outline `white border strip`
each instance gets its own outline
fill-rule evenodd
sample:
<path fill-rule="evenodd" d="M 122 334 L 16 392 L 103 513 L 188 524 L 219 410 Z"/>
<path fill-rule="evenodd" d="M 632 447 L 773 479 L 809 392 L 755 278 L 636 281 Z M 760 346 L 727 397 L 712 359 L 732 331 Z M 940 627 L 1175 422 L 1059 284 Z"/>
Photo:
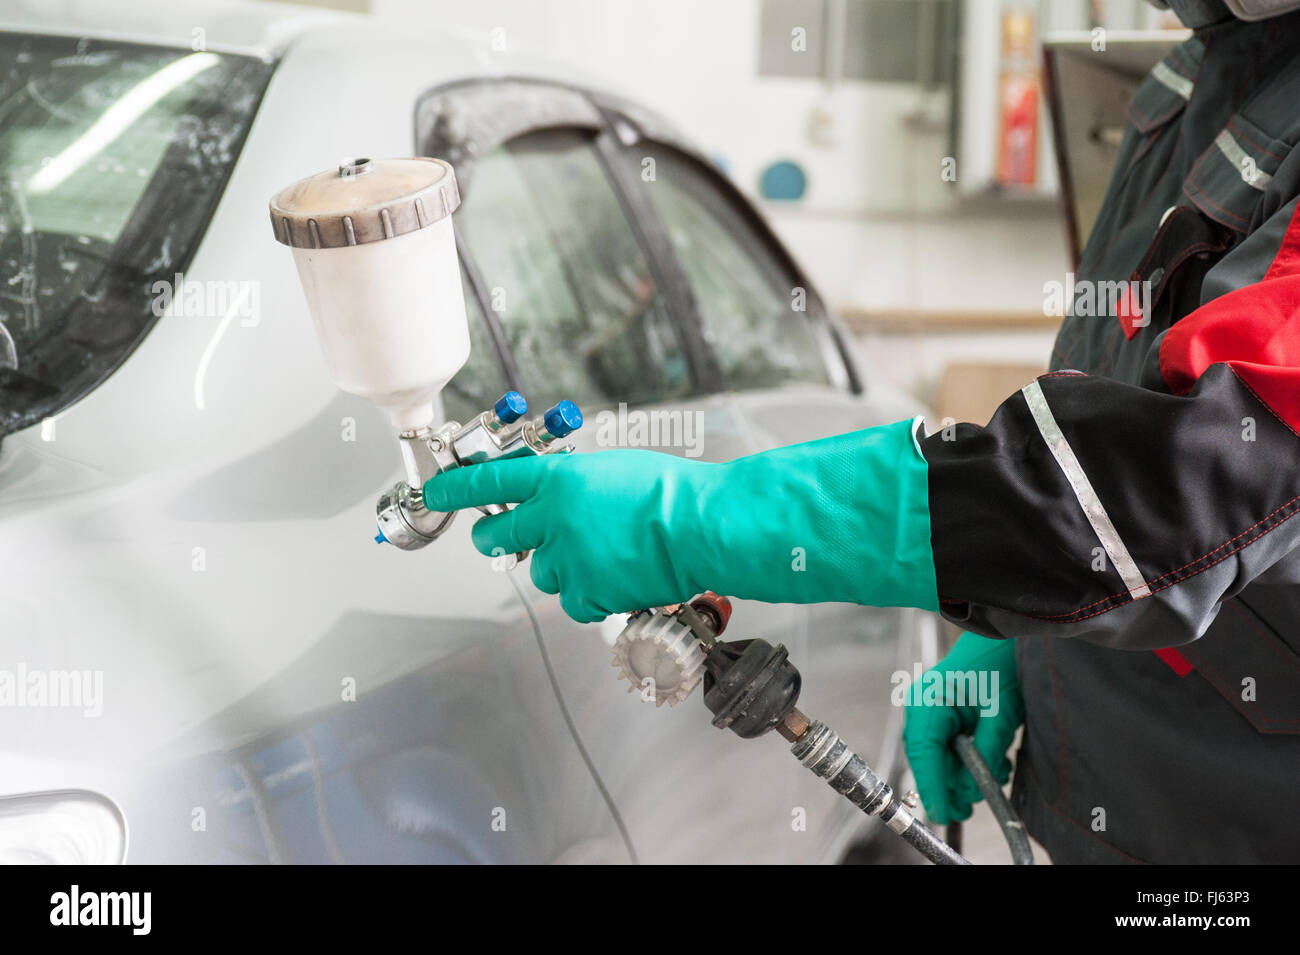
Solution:
<path fill-rule="evenodd" d="M 1050 409 L 1038 381 L 1034 381 L 1022 389 L 1023 396 L 1046 444 L 1069 482 L 1078 501 L 1098 538 L 1133 599 L 1149 596 L 1151 592 L 1129 552 L 1105 510 L 1081 465 L 1061 431 Z"/>

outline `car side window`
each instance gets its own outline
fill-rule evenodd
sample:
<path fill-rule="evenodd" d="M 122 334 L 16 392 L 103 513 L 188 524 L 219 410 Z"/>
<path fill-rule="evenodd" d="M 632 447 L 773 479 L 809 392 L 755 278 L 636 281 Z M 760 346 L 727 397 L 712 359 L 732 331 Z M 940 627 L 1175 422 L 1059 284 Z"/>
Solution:
<path fill-rule="evenodd" d="M 490 407 L 509 387 L 480 305 L 470 284 L 462 273 L 462 282 L 470 333 L 471 350 L 468 362 L 451 380 L 442 392 L 445 413 L 450 418 L 463 423 Z"/>
<path fill-rule="evenodd" d="M 537 407 L 565 398 L 594 405 L 660 401 L 690 393 L 691 382 L 682 346 L 651 273 L 650 264 L 628 222 L 588 134 L 571 129 L 549 129 L 520 136 L 489 152 L 476 166 L 457 223 L 520 372 L 526 396 Z"/>
<path fill-rule="evenodd" d="M 652 178 L 640 173 L 637 178 L 666 229 L 697 300 L 704 339 L 714 351 L 729 388 L 740 390 L 773 387 L 789 382 L 828 384 L 830 380 L 821 334 L 805 307 L 807 294 L 786 263 L 772 250 L 770 237 L 763 235 L 697 161 L 668 147 L 644 141 L 628 152 L 643 173 L 646 158 L 654 159 Z"/>

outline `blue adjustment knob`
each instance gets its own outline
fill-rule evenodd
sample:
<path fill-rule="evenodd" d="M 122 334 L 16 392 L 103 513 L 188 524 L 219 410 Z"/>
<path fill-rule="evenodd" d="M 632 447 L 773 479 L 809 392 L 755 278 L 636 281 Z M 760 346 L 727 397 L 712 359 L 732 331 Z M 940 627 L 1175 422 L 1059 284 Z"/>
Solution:
<path fill-rule="evenodd" d="M 512 424 L 527 413 L 528 407 L 526 399 L 518 392 L 513 390 L 507 392 L 496 401 L 493 407 L 493 412 L 502 424 Z"/>
<path fill-rule="evenodd" d="M 583 420 L 582 413 L 576 404 L 568 400 L 562 400 L 552 408 L 545 412 L 543 420 L 547 432 L 557 439 L 563 438 L 582 426 Z"/>

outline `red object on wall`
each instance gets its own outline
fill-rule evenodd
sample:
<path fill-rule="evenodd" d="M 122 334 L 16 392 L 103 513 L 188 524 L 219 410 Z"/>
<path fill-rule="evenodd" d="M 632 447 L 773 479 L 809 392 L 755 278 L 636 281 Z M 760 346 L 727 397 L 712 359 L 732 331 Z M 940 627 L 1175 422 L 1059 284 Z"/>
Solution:
<path fill-rule="evenodd" d="M 997 183 L 1007 186 L 1033 186 L 1037 181 L 1037 163 L 1040 96 L 1039 82 L 1033 54 L 1035 22 L 1033 14 L 1024 10 L 1004 12 L 1003 21 L 1002 69 L 999 79 L 999 109 L 998 150 L 995 175 Z"/>
<path fill-rule="evenodd" d="M 1001 111 L 997 180 L 1001 185 L 1032 186 L 1037 182 L 1036 164 L 1038 149 L 1039 92 L 1036 76 L 1007 73 L 1001 77 Z"/>

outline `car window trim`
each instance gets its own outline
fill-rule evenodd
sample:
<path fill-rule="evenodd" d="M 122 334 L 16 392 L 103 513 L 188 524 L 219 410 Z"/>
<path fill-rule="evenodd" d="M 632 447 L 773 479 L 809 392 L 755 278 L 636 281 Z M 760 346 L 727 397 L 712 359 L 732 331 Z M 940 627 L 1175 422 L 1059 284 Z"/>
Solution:
<path fill-rule="evenodd" d="M 520 136 L 550 128 L 567 128 L 596 132 L 601 128 L 599 112 L 581 92 L 551 83 L 539 83 L 524 79 L 474 77 L 429 88 L 416 99 L 412 117 L 416 155 L 434 155 L 444 158 L 454 166 L 462 193 L 468 193 L 479 159 L 497 147 Z M 559 89 L 571 94 L 567 104 L 557 99 L 541 122 L 526 113 L 511 114 L 506 110 L 496 111 L 497 123 L 488 130 L 439 126 L 439 122 L 430 122 L 428 114 L 435 101 L 453 99 L 441 105 L 443 109 L 457 109 L 456 96 L 495 95 L 507 100 L 511 93 L 525 92 L 525 88 L 538 94 Z M 523 387 L 522 376 L 499 316 L 492 307 L 490 293 L 454 216 L 453 225 L 462 273 L 479 306 L 480 315 L 493 345 L 498 367 L 509 389 L 520 391 Z"/>
<path fill-rule="evenodd" d="M 865 391 L 842 329 L 826 307 L 818 291 L 802 268 L 776 236 L 766 221 L 727 177 L 669 130 L 664 136 L 648 135 L 639 137 L 633 142 L 620 147 L 632 153 L 639 142 L 646 142 L 675 153 L 684 161 L 694 165 L 712 184 L 725 201 L 739 214 L 778 262 L 806 292 L 807 318 L 812 323 L 832 383 L 857 395 Z M 611 122 L 633 122 L 632 118 L 620 112 L 613 112 Z M 649 208 L 648 215 L 653 217 L 666 237 L 666 232 L 657 212 Z M 677 260 L 677 254 L 669 242 L 669 253 Z M 702 339 L 702 345 L 712 353 L 712 348 Z"/>
<path fill-rule="evenodd" d="M 604 128 L 603 117 L 591 98 L 582 90 L 555 82 L 512 77 L 477 77 L 440 85 L 425 92 L 416 101 L 413 118 L 417 153 L 444 158 L 455 167 L 462 191 L 467 192 L 477 169 L 478 161 L 498 147 L 529 134 L 551 129 L 573 129 L 596 134 Z M 494 122 L 473 126 L 456 120 L 455 111 L 467 108 L 465 101 L 493 97 L 499 100 L 492 111 Z M 535 107 L 540 102 L 544 107 L 540 117 L 522 106 Z M 431 122 L 429 113 L 437 113 L 438 119 Z M 516 99 L 529 100 L 521 105 Z"/>
<path fill-rule="evenodd" d="M 593 145 L 606 176 L 638 244 L 645 255 L 656 287 L 664 297 L 667 316 L 678 337 L 691 381 L 691 395 L 715 393 L 726 389 L 725 377 L 714 353 L 708 346 L 701 332 L 703 325 L 696 296 L 663 222 L 654 211 L 648 198 L 630 179 L 634 173 L 611 122 L 607 119 L 606 128 L 594 138 Z"/>
<path fill-rule="evenodd" d="M 499 369 L 502 373 L 509 389 L 522 392 L 523 388 L 522 377 L 513 353 L 510 349 L 499 315 L 491 306 L 490 294 L 475 261 L 470 254 L 462 233 L 452 217 L 456 247 L 463 276 L 479 307 L 479 312 L 493 344 Z"/>
<path fill-rule="evenodd" d="M 611 121 L 587 91 L 559 83 L 518 78 L 476 78 L 433 88 L 418 98 L 415 110 L 416 151 L 445 157 L 456 169 L 462 192 L 468 196 L 479 159 L 497 148 L 538 132 L 571 130 L 589 136 L 598 164 L 633 236 L 645 259 L 656 289 L 665 297 L 665 312 L 688 370 L 689 396 L 723 391 L 723 376 L 715 358 L 700 334 L 701 323 L 694 295 L 661 221 L 624 178 L 625 157 L 620 153 Z M 522 114 L 500 119 L 487 134 L 473 135 L 466 128 L 453 136 L 456 124 L 429 123 L 431 104 L 442 98 L 442 110 L 457 108 L 454 98 L 458 91 L 468 96 L 499 94 L 506 101 L 513 94 L 529 93 L 538 97 L 552 91 L 557 99 L 539 119 Z M 458 239 L 458 249 L 497 350 L 499 363 L 507 379 L 518 385 L 519 371 L 498 317 L 490 308 L 484 283 L 466 243 Z M 422 138 L 422 126 L 431 126 Z"/>
<path fill-rule="evenodd" d="M 417 99 L 413 116 L 417 153 L 441 156 L 453 164 L 464 183 L 472 181 L 478 159 L 499 146 L 538 131 L 568 129 L 591 132 L 598 157 L 632 231 L 647 258 L 653 280 L 666 297 L 668 313 L 687 364 L 692 394 L 718 393 L 728 387 L 715 351 L 704 338 L 698 302 L 662 219 L 631 181 L 628 157 L 640 141 L 671 150 L 693 164 L 707 177 L 806 293 L 807 317 L 813 324 L 832 385 L 859 396 L 866 391 L 844 328 L 826 306 L 815 286 L 757 210 L 725 175 L 698 153 L 670 123 L 627 99 L 551 79 L 513 76 L 469 78 L 431 88 Z M 544 95 L 549 91 L 557 95 L 541 118 L 522 111 L 497 122 L 489 131 L 445 128 L 440 136 L 434 122 L 423 140 L 421 134 L 432 102 L 463 92 L 467 96 L 497 92 L 506 100 L 512 92 Z M 507 380 L 517 383 L 518 368 L 499 321 L 490 308 L 480 274 L 475 290 Z M 466 245 L 457 243 L 463 260 L 470 259 Z M 471 277 L 478 273 L 471 259 Z"/>

